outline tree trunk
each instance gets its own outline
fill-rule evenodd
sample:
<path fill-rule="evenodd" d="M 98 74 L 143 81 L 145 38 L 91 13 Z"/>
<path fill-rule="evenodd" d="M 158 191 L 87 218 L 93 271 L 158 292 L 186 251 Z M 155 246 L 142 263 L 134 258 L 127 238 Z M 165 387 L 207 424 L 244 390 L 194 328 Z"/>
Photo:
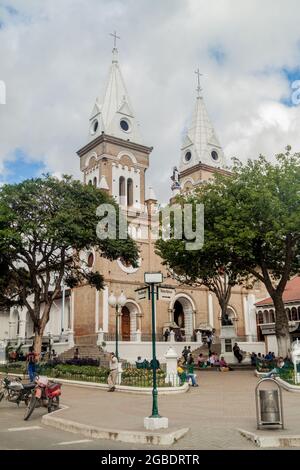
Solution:
<path fill-rule="evenodd" d="M 43 332 L 39 330 L 41 329 L 37 329 L 35 330 L 34 343 L 34 351 L 37 355 L 39 361 L 40 357 L 42 344 L 42 340 Z"/>
<path fill-rule="evenodd" d="M 277 293 L 272 296 L 273 301 L 275 309 L 275 316 L 276 314 L 275 323 L 275 331 L 277 340 L 278 348 L 278 355 L 284 358 L 290 355 L 290 351 L 291 345 L 289 329 L 288 320 L 284 305 L 283 299 L 281 295 Z"/>

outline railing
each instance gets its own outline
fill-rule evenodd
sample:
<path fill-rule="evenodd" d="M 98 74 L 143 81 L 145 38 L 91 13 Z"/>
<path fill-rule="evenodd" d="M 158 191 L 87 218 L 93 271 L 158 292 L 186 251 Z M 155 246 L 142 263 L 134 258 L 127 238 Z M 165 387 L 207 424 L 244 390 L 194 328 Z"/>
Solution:
<path fill-rule="evenodd" d="M 197 339 L 195 335 L 193 335 L 187 340 L 185 336 L 181 336 L 179 341 L 179 339 L 175 337 L 175 339 L 174 337 L 175 342 L 197 342 Z M 131 339 L 126 334 L 126 337 L 123 337 L 121 333 L 118 336 L 118 341 L 134 342 L 136 339 L 136 334 L 133 334 L 133 339 Z M 116 337 L 115 333 L 104 333 L 104 340 L 105 342 L 110 341 L 116 341 Z M 144 342 L 151 342 L 152 340 L 152 334 L 150 333 L 142 333 L 141 336 L 141 341 Z M 166 342 L 163 334 L 157 334 L 159 333 L 155 334 L 155 340 L 158 342 Z M 170 336 L 167 341 L 170 342 Z"/>

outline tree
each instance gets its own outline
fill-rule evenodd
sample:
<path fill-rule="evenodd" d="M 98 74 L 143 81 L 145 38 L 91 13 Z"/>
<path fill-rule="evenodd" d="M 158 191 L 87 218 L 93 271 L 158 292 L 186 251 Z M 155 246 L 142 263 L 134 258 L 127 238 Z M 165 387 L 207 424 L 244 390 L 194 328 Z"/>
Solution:
<path fill-rule="evenodd" d="M 231 260 L 236 270 L 247 273 L 263 283 L 273 301 L 275 310 L 275 331 L 277 339 L 279 355 L 284 357 L 289 354 L 290 346 L 289 326 L 283 300 L 283 294 L 287 283 L 291 276 L 299 274 L 300 264 L 299 250 L 300 246 L 300 154 L 291 154 L 288 146 L 286 153 L 277 155 L 273 163 L 269 162 L 262 156 L 255 160 L 249 160 L 244 164 L 235 159 L 231 177 L 218 176 L 198 191 L 197 199 L 205 204 L 215 205 L 216 211 L 214 222 L 215 236 L 223 246 L 223 250 Z"/>
<path fill-rule="evenodd" d="M 220 306 L 222 323 L 224 324 L 227 317 L 227 310 L 233 286 L 245 282 L 248 277 L 247 273 L 240 269 L 236 269 L 235 265 L 232 261 L 231 255 L 224 251 L 222 239 L 215 236 L 215 221 L 219 208 L 215 205 L 213 200 L 205 198 L 204 241 L 204 246 L 200 249 L 190 251 L 186 249 L 186 240 L 172 238 L 165 240 L 161 238 L 156 241 L 156 252 L 163 260 L 163 264 L 168 267 L 173 277 L 178 281 L 185 284 L 195 286 L 205 286 L 216 296 Z M 195 205 L 204 202 L 205 189 L 205 185 L 195 194 L 187 195 L 177 198 L 177 202 L 183 207 L 184 204 L 191 204 L 195 209 Z"/>
<path fill-rule="evenodd" d="M 40 353 L 43 334 L 50 315 L 53 302 L 60 292 L 62 280 L 71 288 L 81 284 L 86 283 L 99 289 L 103 288 L 103 276 L 98 272 L 92 272 L 84 261 L 82 255 L 84 251 L 94 248 L 104 257 L 113 260 L 120 257 L 136 266 L 138 257 L 138 248 L 131 238 L 121 239 L 118 234 L 120 219 L 116 219 L 117 239 L 101 239 L 97 236 L 96 229 L 100 219 L 96 214 L 97 207 L 102 204 L 111 204 L 117 209 L 115 201 L 103 192 L 89 185 L 85 186 L 66 175 L 61 181 L 46 174 L 45 177 L 23 181 L 21 184 L 4 185 L 0 190 L 0 306 L 9 307 L 15 304 L 26 307 L 34 326 L 34 347 L 36 352 Z"/>

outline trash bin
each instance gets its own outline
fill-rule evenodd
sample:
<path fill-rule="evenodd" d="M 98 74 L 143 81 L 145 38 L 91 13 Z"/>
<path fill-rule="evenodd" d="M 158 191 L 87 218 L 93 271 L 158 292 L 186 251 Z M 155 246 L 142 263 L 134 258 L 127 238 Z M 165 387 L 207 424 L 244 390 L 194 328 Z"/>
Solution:
<path fill-rule="evenodd" d="M 282 395 L 280 386 L 274 379 L 270 378 L 264 378 L 257 383 L 256 390 L 256 402 L 257 424 L 257 428 L 260 429 L 264 426 L 272 426 L 277 425 L 282 427 L 284 429 L 283 418 Z M 261 384 L 268 383 L 266 382 L 274 384 L 277 388 L 267 389 L 261 389 Z"/>

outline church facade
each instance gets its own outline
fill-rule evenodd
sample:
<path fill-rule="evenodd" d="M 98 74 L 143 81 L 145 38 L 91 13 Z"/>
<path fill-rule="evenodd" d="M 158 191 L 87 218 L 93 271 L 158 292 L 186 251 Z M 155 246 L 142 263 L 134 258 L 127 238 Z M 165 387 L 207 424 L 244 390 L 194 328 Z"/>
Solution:
<path fill-rule="evenodd" d="M 204 287 L 194 289 L 188 286 L 178 286 L 162 266 L 160 257 L 155 254 L 154 243 L 150 232 L 152 215 L 157 209 L 157 202 L 152 188 L 145 188 L 145 173 L 150 164 L 152 147 L 146 146 L 141 136 L 134 111 L 123 79 L 118 60 L 118 50 L 114 48 L 108 81 L 103 97 L 97 99 L 90 118 L 88 143 L 78 151 L 84 184 L 93 184 L 113 196 L 128 217 L 130 234 L 138 243 L 140 250 L 140 260 L 138 269 L 127 265 L 120 259 L 112 263 L 93 253 L 89 254 L 93 268 L 104 274 L 106 286 L 103 292 L 98 292 L 88 287 L 77 288 L 72 293 L 74 305 L 73 324 L 76 344 L 83 342 L 97 342 L 113 340 L 116 326 L 115 310 L 109 306 L 108 299 L 112 291 L 117 296 L 123 291 L 127 300 L 120 313 L 118 334 L 122 342 L 150 341 L 151 327 L 151 307 L 148 299 L 137 300 L 136 290 L 144 286 L 144 272 L 161 271 L 164 275 L 164 283 L 174 288 L 174 293 L 169 300 L 157 300 L 156 323 L 157 339 L 162 341 L 165 328 L 180 328 L 184 340 L 188 342 L 195 339 L 195 331 L 215 328 L 217 336 L 220 332 L 221 320 L 221 313 L 216 297 Z M 173 197 L 181 191 L 189 191 L 213 176 L 215 172 L 227 173 L 224 153 L 207 112 L 199 84 L 191 121 L 182 143 L 179 166 L 173 173 Z M 256 285 L 256 289 L 249 291 L 238 286 L 233 289 L 227 313 L 234 323 L 237 337 L 250 341 L 255 341 L 257 334 L 255 303 L 263 295 L 260 286 Z"/>
<path fill-rule="evenodd" d="M 152 147 L 146 145 L 141 135 L 137 119 L 120 68 L 117 50 L 114 46 L 108 79 L 103 97 L 97 98 L 89 120 L 87 142 L 77 153 L 84 184 L 91 184 L 113 196 L 128 218 L 130 235 L 138 244 L 140 251 L 139 268 L 133 268 L 121 259 L 111 262 L 101 257 L 93 251 L 84 254 L 89 267 L 102 273 L 105 279 L 105 288 L 100 292 L 86 285 L 70 290 L 63 288 L 61 298 L 57 299 L 45 335 L 57 340 L 57 352 L 79 344 L 104 345 L 112 351 L 116 333 L 116 310 L 109 305 L 108 299 L 112 292 L 117 296 L 123 292 L 127 301 L 118 314 L 118 332 L 121 356 L 127 359 L 133 359 L 143 347 L 151 341 L 151 306 L 149 300 L 137 298 L 137 289 L 144 287 L 144 272 L 161 271 L 164 276 L 164 285 L 172 288 L 173 294 L 156 302 L 156 335 L 161 347 L 158 351 L 158 357 L 163 354 L 164 331 L 171 327 L 179 331 L 183 341 L 194 349 L 201 343 L 201 335 L 195 333 L 214 328 L 219 336 L 221 324 L 221 311 L 215 296 L 204 287 L 194 288 L 177 284 L 168 274 L 154 248 L 155 240 L 151 235 L 152 217 L 158 210 L 158 204 L 153 189 L 145 187 L 145 174 L 151 162 Z M 228 173 L 224 153 L 207 112 L 201 88 L 199 83 L 191 121 L 183 139 L 178 167 L 173 170 L 173 197 L 181 191 L 191 191 L 198 185 L 214 176 L 215 172 Z M 252 291 L 239 286 L 233 288 L 228 309 L 228 315 L 235 328 L 237 340 L 257 342 L 256 302 L 266 296 L 263 286 L 256 284 Z M 0 321 L 0 339 L 28 342 L 33 330 L 29 318 L 24 310 L 13 309 Z"/>

